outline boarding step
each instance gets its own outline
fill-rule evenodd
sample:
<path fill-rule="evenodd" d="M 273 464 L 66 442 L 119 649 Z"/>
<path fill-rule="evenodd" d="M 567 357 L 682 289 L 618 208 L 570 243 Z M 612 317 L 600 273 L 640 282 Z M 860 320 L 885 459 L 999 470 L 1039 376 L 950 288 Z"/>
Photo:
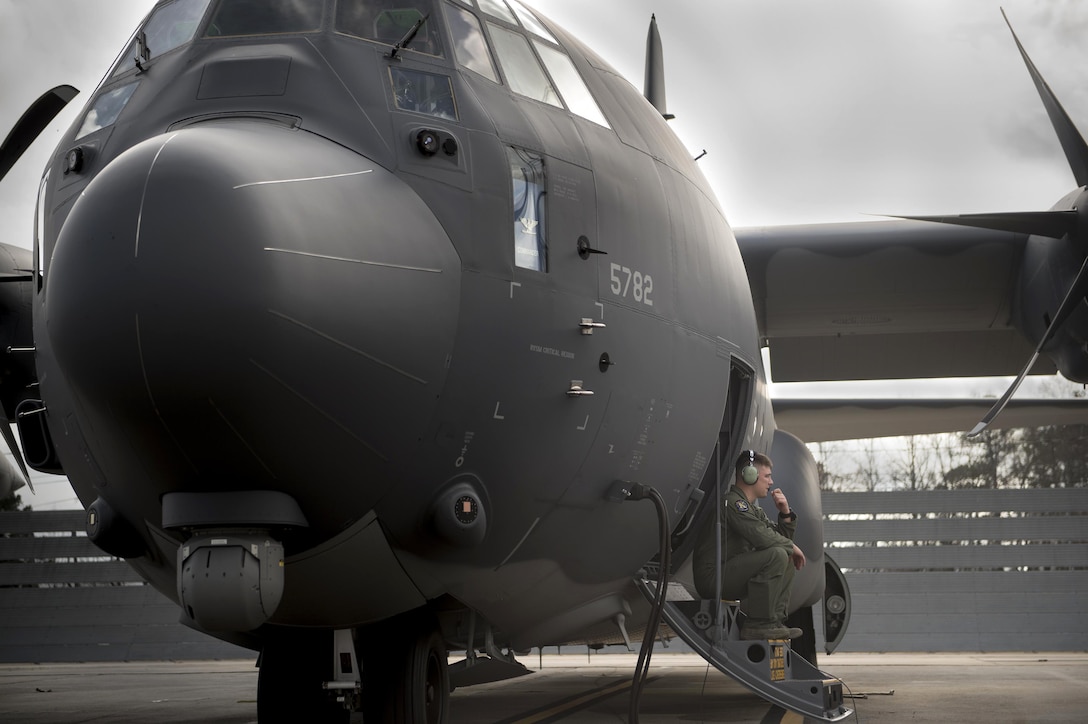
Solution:
<path fill-rule="evenodd" d="M 853 713 L 843 705 L 843 682 L 826 675 L 792 650 L 788 640 L 741 640 L 739 634 L 740 603 L 736 601 L 698 601 L 680 583 L 672 582 L 666 591 L 663 618 L 676 634 L 713 666 L 772 703 L 816 721 L 837 722 L 845 719 Z M 657 582 L 640 576 L 635 581 L 642 593 L 652 603 L 656 598 Z"/>

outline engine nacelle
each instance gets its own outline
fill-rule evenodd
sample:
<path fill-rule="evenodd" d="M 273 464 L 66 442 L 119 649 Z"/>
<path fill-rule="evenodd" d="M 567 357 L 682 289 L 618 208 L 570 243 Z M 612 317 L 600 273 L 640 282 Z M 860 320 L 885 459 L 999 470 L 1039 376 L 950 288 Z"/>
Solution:
<path fill-rule="evenodd" d="M 776 430 L 769 454 L 774 464 L 773 473 L 776 488 L 781 488 L 787 497 L 791 508 L 798 513 L 798 525 L 794 541 L 806 555 L 807 562 L 804 568 L 797 573 L 794 579 L 790 606 L 791 610 L 813 605 L 824 596 L 824 584 L 822 506 L 820 495 L 819 476 L 815 459 L 804 443 L 795 436 L 782 430 Z M 773 518 L 773 505 L 767 503 L 763 506 Z"/>
<path fill-rule="evenodd" d="M 1086 250 L 1074 233 L 1062 239 L 1034 236 L 1029 238 L 1025 248 L 1015 303 L 1015 324 L 1034 346 L 1043 338 L 1051 322 L 1072 286 L 1085 260 Z M 1064 377 L 1075 382 L 1088 383 L 1088 305 L 1082 297 L 1073 312 L 1057 331 L 1043 351 L 1052 360 Z M 1076 190 L 1056 205 L 1055 209 L 1077 209 L 1088 204 L 1088 194 Z"/>

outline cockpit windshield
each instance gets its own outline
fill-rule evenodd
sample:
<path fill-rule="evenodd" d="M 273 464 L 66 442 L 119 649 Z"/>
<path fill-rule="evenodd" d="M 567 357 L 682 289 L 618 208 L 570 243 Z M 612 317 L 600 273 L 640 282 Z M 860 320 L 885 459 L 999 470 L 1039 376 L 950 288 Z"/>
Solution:
<path fill-rule="evenodd" d="M 222 0 L 204 34 L 209 37 L 262 35 L 290 33 L 313 32 L 321 28 L 325 0 Z"/>
<path fill-rule="evenodd" d="M 156 9 L 138 34 L 134 43 L 124 54 L 113 71 L 111 77 L 119 75 L 131 70 L 137 66 L 169 52 L 192 40 L 203 16 L 211 0 L 175 0 Z"/>
<path fill-rule="evenodd" d="M 336 31 L 345 34 L 393 46 L 404 41 L 419 22 L 425 18 L 415 35 L 405 44 L 404 49 L 420 52 L 435 56 L 444 56 L 439 28 L 440 16 L 436 11 L 433 0 L 356 0 L 352 2 L 343 1 L 338 4 L 336 19 Z"/>

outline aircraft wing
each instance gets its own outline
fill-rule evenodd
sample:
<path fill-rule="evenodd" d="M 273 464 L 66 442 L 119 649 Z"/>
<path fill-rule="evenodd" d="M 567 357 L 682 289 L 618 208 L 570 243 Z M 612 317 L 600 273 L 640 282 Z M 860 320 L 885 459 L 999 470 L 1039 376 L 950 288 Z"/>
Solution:
<path fill-rule="evenodd" d="M 1027 234 L 896 220 L 870 222 L 739 229 L 735 231 L 748 272 L 762 341 L 770 347 L 771 376 L 776 382 L 1016 375 L 1035 349 L 1012 325 L 1014 291 Z M 1032 368 L 1032 374 L 1053 374 L 1056 367 L 1044 357 Z"/>
<path fill-rule="evenodd" d="M 962 432 L 970 429 L 993 404 L 993 399 L 773 399 L 776 426 L 793 434 L 807 442 L 815 442 L 949 432 Z M 1072 424 L 1088 424 L 1088 399 L 1048 399 L 1016 400 L 1010 401 L 993 426 L 1009 428 Z"/>

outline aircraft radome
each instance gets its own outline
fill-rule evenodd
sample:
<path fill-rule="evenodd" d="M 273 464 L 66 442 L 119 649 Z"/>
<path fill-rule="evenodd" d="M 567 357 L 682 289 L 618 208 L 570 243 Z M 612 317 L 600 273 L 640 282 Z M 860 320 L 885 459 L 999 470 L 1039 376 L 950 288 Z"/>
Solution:
<path fill-rule="evenodd" d="M 1035 369 L 1087 380 L 1083 205 L 1088 149 L 1041 80 L 1036 80 L 1080 187 L 1049 212 L 955 218 L 984 230 L 903 221 L 749 231 L 738 244 L 702 172 L 669 128 L 655 31 L 651 25 L 648 98 L 558 25 L 511 0 L 167 0 L 156 5 L 57 146 L 41 181 L 32 251 L 5 244 L 3 411 L 19 425 L 24 462 L 36 470 L 66 474 L 88 512 L 88 534 L 103 550 L 122 557 L 178 605 L 188 625 L 260 652 L 259 719 L 345 720 L 352 708 L 374 721 L 444 721 L 451 688 L 525 673 L 514 652 L 567 642 L 618 643 L 651 621 L 655 585 L 636 582 L 657 567 L 685 590 L 695 535 L 715 521 L 716 490 L 742 449 L 767 450 L 801 522 L 797 542 L 810 558 L 794 583 L 791 620 L 807 631 L 795 658 L 815 659 L 812 608 L 840 578 L 824 556 L 816 467 L 802 441 L 775 425 L 760 348 L 771 345 L 777 381 L 1014 374 L 1037 352 Z M 0 161 L 4 172 L 77 91 L 64 85 L 45 93 L 7 137 Z M 840 700 L 811 716 L 830 721 L 845 716 Z M 801 710 L 785 685 L 769 692 L 752 686 Z M 447 666 L 448 651 L 467 651 L 465 660 Z M 776 402 L 781 421 L 798 407 Z M 661 545 L 657 512 L 670 521 Z"/>

